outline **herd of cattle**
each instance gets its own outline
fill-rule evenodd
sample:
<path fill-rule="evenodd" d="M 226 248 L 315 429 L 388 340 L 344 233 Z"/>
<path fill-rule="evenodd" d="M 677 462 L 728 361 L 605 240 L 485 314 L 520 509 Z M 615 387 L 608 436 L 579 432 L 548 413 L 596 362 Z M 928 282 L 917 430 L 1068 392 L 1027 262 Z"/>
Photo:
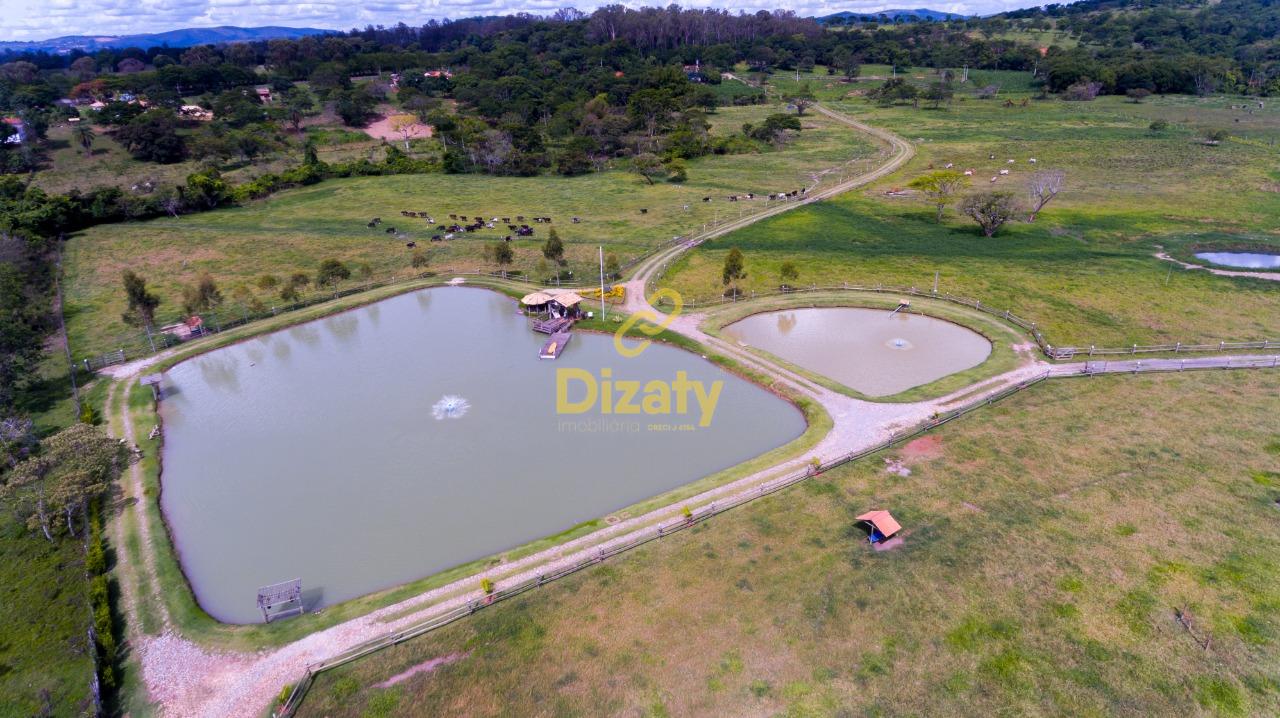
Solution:
<path fill-rule="evenodd" d="M 551 224 L 553 220 L 548 216 L 526 217 L 522 215 L 511 217 L 493 217 L 486 219 L 482 214 L 473 216 L 454 214 L 448 214 L 449 223 L 439 225 L 441 233 L 431 235 L 431 241 L 436 242 L 451 240 L 461 233 L 472 233 L 488 229 L 497 229 L 501 223 L 511 233 L 502 238 L 509 243 L 515 237 L 532 237 L 535 229 L 526 222 L 531 221 L 536 224 Z M 405 218 L 424 219 L 428 225 L 436 225 L 436 219 L 426 212 L 403 210 L 399 213 Z M 406 235 L 393 226 L 389 226 L 384 229 L 386 234 L 394 235 L 399 239 L 408 239 Z M 365 225 L 372 230 L 383 224 L 382 218 L 374 217 Z M 416 241 L 407 241 L 405 245 L 409 248 L 416 248 Z M 582 221 L 580 217 L 574 216 L 571 221 L 576 225 Z"/>
<path fill-rule="evenodd" d="M 486 219 L 482 214 L 473 216 L 454 214 L 448 214 L 449 224 L 440 224 L 441 233 L 431 235 L 431 242 L 451 240 L 461 233 L 472 233 L 488 229 L 497 229 L 503 224 L 510 233 L 502 238 L 509 243 L 516 237 L 532 237 L 535 229 L 526 222 L 531 221 L 535 224 L 550 224 L 554 221 L 548 216 L 526 216 L 504 217 L 495 216 Z M 750 193 L 726 196 L 727 201 L 736 202 L 764 197 L 771 201 L 799 198 L 807 194 L 807 187 L 795 191 L 760 195 Z M 425 211 L 401 210 L 400 215 L 405 218 L 422 219 L 429 225 L 436 225 L 436 219 Z M 394 226 L 386 226 L 385 234 L 395 235 L 397 239 L 405 239 L 407 248 L 416 248 L 416 242 L 411 240 Z M 381 217 L 374 217 L 365 225 L 370 229 L 375 229 L 384 223 Z M 583 218 L 575 216 L 570 219 L 575 224 L 580 223 Z M 713 198 L 709 196 L 701 198 L 704 203 L 712 202 Z M 640 208 L 639 213 L 648 214 L 648 208 Z"/>

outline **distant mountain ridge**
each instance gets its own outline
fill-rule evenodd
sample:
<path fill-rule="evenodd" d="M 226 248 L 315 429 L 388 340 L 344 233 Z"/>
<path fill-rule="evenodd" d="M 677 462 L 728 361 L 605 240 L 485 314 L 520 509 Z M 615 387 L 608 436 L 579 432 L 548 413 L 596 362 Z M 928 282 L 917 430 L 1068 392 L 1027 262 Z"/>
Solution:
<path fill-rule="evenodd" d="M 185 28 L 162 32 L 116 36 L 108 35 L 85 35 L 67 36 L 35 41 L 0 41 L 0 52 L 39 52 L 66 53 L 77 49 L 89 52 L 106 48 L 138 47 L 144 49 L 157 46 L 182 47 L 230 42 L 275 39 L 297 39 L 302 37 L 332 33 L 337 31 L 317 28 L 297 28 L 273 26 L 251 27 L 219 26 L 215 27 Z"/>
<path fill-rule="evenodd" d="M 849 18 L 876 17 L 883 15 L 894 21 L 905 19 L 909 21 L 941 21 L 966 19 L 970 16 L 924 8 L 915 9 L 890 9 L 878 11 L 843 11 L 820 17 L 815 18 L 819 23 L 828 24 L 837 17 L 846 22 Z"/>

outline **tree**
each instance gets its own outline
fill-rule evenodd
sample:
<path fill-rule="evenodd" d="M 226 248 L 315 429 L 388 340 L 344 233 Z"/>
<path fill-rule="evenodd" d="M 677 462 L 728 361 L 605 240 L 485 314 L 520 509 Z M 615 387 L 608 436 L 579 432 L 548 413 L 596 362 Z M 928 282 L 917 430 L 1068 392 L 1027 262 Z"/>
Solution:
<path fill-rule="evenodd" d="M 542 248 L 542 253 L 545 258 L 552 261 L 561 266 L 565 264 L 564 254 L 565 252 L 564 245 L 554 226 L 550 231 L 548 238 Z"/>
<path fill-rule="evenodd" d="M 85 56 L 77 59 L 69 65 L 69 73 L 80 83 L 86 82 L 94 78 L 97 73 L 97 65 L 93 58 Z"/>
<path fill-rule="evenodd" d="M 92 155 L 92 148 L 96 135 L 91 126 L 86 122 L 81 122 L 74 127 L 72 131 L 72 138 L 75 143 L 80 145 L 85 152 L 87 157 Z"/>
<path fill-rule="evenodd" d="M 353 127 L 364 126 L 371 116 L 376 105 L 376 101 L 363 86 L 340 92 L 335 105 L 335 111 L 345 124 Z"/>
<path fill-rule="evenodd" d="M 916 101 L 919 93 L 916 87 L 908 83 L 903 78 L 892 78 L 877 88 L 869 92 L 867 96 L 883 106 L 889 106 L 898 101 Z"/>
<path fill-rule="evenodd" d="M 131 120 L 117 131 L 116 138 L 135 158 L 160 163 L 172 163 L 181 160 L 185 153 L 183 138 L 178 135 L 176 121 L 173 113 L 168 110 L 156 108 L 144 112 Z"/>
<path fill-rule="evenodd" d="M 611 253 L 605 256 L 605 270 L 606 276 L 612 279 L 618 278 L 620 273 L 620 264 L 619 259 L 616 254 Z"/>
<path fill-rule="evenodd" d="M 1017 203 L 1012 194 L 1005 192 L 985 192 L 967 196 L 962 203 L 961 211 L 978 223 L 985 236 L 991 237 L 1006 223 L 1011 220 L 1018 210 Z"/>
<path fill-rule="evenodd" d="M 1136 104 L 1141 103 L 1153 93 L 1147 88 L 1138 87 L 1127 90 L 1125 94 L 1130 101 Z"/>
<path fill-rule="evenodd" d="M 1214 146 L 1218 145 L 1229 138 L 1229 133 L 1223 129 L 1208 129 L 1204 131 L 1204 144 Z"/>
<path fill-rule="evenodd" d="M 735 247 L 730 249 L 725 258 L 722 274 L 723 285 L 730 289 L 725 293 L 737 294 L 737 288 L 736 283 L 746 277 L 744 269 L 744 258 L 742 252 Z"/>
<path fill-rule="evenodd" d="M 933 82 L 925 92 L 923 96 L 930 104 L 933 109 L 937 109 L 945 102 L 949 103 L 954 95 L 954 91 L 951 85 L 952 84 L 944 79 Z"/>
<path fill-rule="evenodd" d="M 77 515 L 86 522 L 88 502 L 106 493 L 124 461 L 122 445 L 99 429 L 84 423 L 76 423 L 41 442 L 39 452 L 17 464 L 0 490 L 0 497 L 24 518 L 29 529 L 40 529 L 48 541 L 54 542 L 54 535 L 64 528 L 73 536 L 77 535 L 75 527 Z"/>
<path fill-rule="evenodd" d="M 156 295 L 148 290 L 145 280 L 131 270 L 125 270 L 123 277 L 123 282 L 128 303 L 126 312 L 122 315 L 122 319 L 128 324 L 148 328 L 154 324 L 155 311 L 161 301 Z"/>
<path fill-rule="evenodd" d="M 418 122 L 416 116 L 411 114 L 402 114 L 391 118 L 391 129 L 399 135 L 403 141 L 406 153 L 410 150 L 410 140 L 422 134 L 422 127 Z"/>
<path fill-rule="evenodd" d="M 667 170 L 657 156 L 651 153 L 640 153 L 633 158 L 632 163 L 632 167 L 633 171 L 640 175 L 650 185 L 654 185 L 656 179 L 664 179 L 667 175 Z"/>
<path fill-rule="evenodd" d="M 215 308 L 222 303 L 223 297 L 214 280 L 208 273 L 203 273 L 195 285 L 187 287 L 184 291 L 184 311 L 189 315 L 195 315 Z"/>
<path fill-rule="evenodd" d="M 411 267 L 415 269 L 421 269 L 426 267 L 429 262 L 429 257 L 427 252 L 421 248 L 416 248 L 411 255 Z"/>
<path fill-rule="evenodd" d="M 340 261 L 334 258 L 330 258 L 322 261 L 317 272 L 316 283 L 320 286 L 326 286 L 332 284 L 336 284 L 341 281 L 350 278 L 352 272 Z"/>
<path fill-rule="evenodd" d="M 315 106 L 314 100 L 309 92 L 303 88 L 295 87 L 285 91 L 283 99 L 283 113 L 295 133 L 301 132 L 301 123 L 309 115 L 313 113 Z"/>
<path fill-rule="evenodd" d="M 514 260 L 514 252 L 509 244 L 503 241 L 499 241 L 490 246 L 488 253 L 493 262 L 498 265 L 500 270 L 511 264 Z"/>
<path fill-rule="evenodd" d="M 936 216 L 935 221 L 941 223 L 946 206 L 952 202 L 955 195 L 962 189 L 968 185 L 968 178 L 963 173 L 952 170 L 941 170 L 914 178 L 908 186 L 925 194 L 936 207 Z"/>
<path fill-rule="evenodd" d="M 809 82 L 803 82 L 796 91 L 785 97 L 788 102 L 796 108 L 797 116 L 803 116 L 805 110 L 816 102 L 816 97 Z"/>
<path fill-rule="evenodd" d="M 779 275 L 784 288 L 788 287 L 799 278 L 799 272 L 795 264 L 790 261 L 786 261 L 779 267 Z"/>
<path fill-rule="evenodd" d="M 1041 210 L 1063 189 L 1065 180 L 1065 172 L 1058 170 L 1047 170 L 1034 173 L 1031 177 L 1028 188 L 1032 207 L 1027 222 L 1033 222 Z"/>

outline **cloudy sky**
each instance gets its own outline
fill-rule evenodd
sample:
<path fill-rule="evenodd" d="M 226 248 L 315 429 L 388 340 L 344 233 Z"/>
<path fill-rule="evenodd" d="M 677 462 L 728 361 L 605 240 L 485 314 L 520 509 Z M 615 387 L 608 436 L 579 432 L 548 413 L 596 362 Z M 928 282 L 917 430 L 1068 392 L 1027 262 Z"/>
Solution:
<path fill-rule="evenodd" d="M 369 24 L 420 24 L 428 20 L 521 12 L 544 14 L 569 4 L 587 11 L 607 2 L 568 3 L 563 0 L 423 0 L 419 2 L 391 2 L 384 0 L 322 0 L 318 2 L 279 0 L 0 0 L 0 40 L 33 40 L 66 35 L 118 35 L 161 31 L 186 27 L 226 25 L 251 26 L 274 25 L 348 29 Z M 895 4 L 868 0 L 802 0 L 783 3 L 776 0 L 690 0 L 680 3 L 686 7 L 717 6 L 746 11 L 786 7 L 803 14 L 819 15 L 842 10 L 869 12 L 896 7 L 921 7 L 961 13 L 986 13 L 1038 4 L 1035 0 L 946 0 L 938 3 L 915 0 Z M 668 4 L 663 0 L 622 0 L 622 4 L 633 6 Z"/>

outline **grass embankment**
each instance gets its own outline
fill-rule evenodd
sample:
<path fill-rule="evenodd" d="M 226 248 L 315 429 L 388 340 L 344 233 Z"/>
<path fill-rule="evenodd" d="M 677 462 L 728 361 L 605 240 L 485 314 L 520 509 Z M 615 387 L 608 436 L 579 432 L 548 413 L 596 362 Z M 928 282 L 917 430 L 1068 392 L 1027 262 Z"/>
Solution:
<path fill-rule="evenodd" d="M 118 398 L 115 410 L 130 410 L 134 428 L 133 441 L 144 450 L 142 507 L 150 530 L 150 545 L 144 545 L 131 514 L 116 519 L 123 520 L 131 575 L 118 577 L 133 582 L 141 599 L 138 609 L 140 630 L 151 635 L 161 631 L 159 616 L 165 612 L 185 637 L 210 647 L 249 651 L 280 645 L 499 565 L 510 562 L 588 534 L 607 525 L 604 516 L 487 558 L 470 562 L 401 586 L 324 608 L 323 612 L 265 625 L 230 625 L 217 622 L 199 607 L 171 543 L 160 507 L 160 455 L 163 438 L 150 439 L 150 431 L 158 422 L 149 388 L 134 381 L 117 389 L 117 395 L 127 395 L 127 408 Z M 817 443 L 831 429 L 831 419 L 820 406 L 776 386 L 768 379 L 671 332 L 664 332 L 653 339 L 700 354 L 725 369 L 751 379 L 796 404 L 806 417 L 807 430 L 793 441 L 749 461 L 612 513 L 621 518 L 639 515 L 675 503 L 715 487 L 752 474 L 799 455 Z M 405 291 L 404 287 L 378 289 L 213 336 L 165 358 L 154 367 L 160 370 L 192 356 L 269 331 L 287 327 Z M 614 332 L 618 326 L 612 319 L 584 320 L 579 328 L 589 331 Z M 497 280 L 480 280 L 473 283 L 516 297 L 523 292 Z M 146 554 L 153 556 L 155 581 L 144 570 Z M 422 286 L 439 282 L 431 279 Z"/>
<path fill-rule="evenodd" d="M 917 144 L 918 153 L 906 169 L 868 188 L 776 217 L 707 243 L 674 264 L 662 282 L 697 300 L 720 296 L 723 255 L 735 245 L 745 253 L 748 277 L 741 285 L 744 290 L 777 288 L 781 264 L 790 260 L 800 269 L 799 284 L 893 284 L 929 287 L 938 271 L 941 291 L 972 297 L 1037 322 L 1053 344 L 1090 346 L 1280 338 L 1280 283 L 1228 278 L 1174 268 L 1152 256 L 1158 245 L 1170 250 L 1246 240 L 1253 246 L 1280 248 L 1274 229 L 1280 216 L 1273 151 L 1234 140 L 1212 148 L 1195 141 L 1201 126 L 1245 126 L 1254 137 L 1280 139 L 1280 110 L 1231 111 L 1229 97 L 1207 101 L 1176 97 L 1135 104 L 1108 97 L 1089 103 L 1032 100 L 1028 107 L 1004 107 L 1000 101 L 956 100 L 949 109 L 879 108 L 859 99 L 832 105 L 872 124 L 890 129 Z M 922 197 L 886 197 L 885 190 L 904 187 L 911 178 L 947 164 L 974 169 L 973 190 L 1006 190 L 1022 196 L 1032 171 L 1058 168 L 1066 172 L 1066 189 L 1033 223 L 1016 222 L 988 240 L 952 208 L 940 225 Z M 1173 118 L 1174 128 L 1156 135 L 1147 129 L 1151 120 Z"/>
<path fill-rule="evenodd" d="M 88 634 L 90 611 L 82 541 L 63 536 L 55 543 L 47 542 L 38 531 L 30 531 L 7 510 L 0 517 L 0 705 L 0 716 L 17 718 L 40 715 L 59 716 L 88 714 L 90 705 L 90 690 L 94 669 Z"/>
<path fill-rule="evenodd" d="M 865 165 L 878 151 L 858 134 L 823 117 L 806 118 L 804 131 L 788 147 L 759 154 L 703 157 L 690 163 L 687 183 L 647 185 L 635 174 L 620 170 L 571 178 L 548 176 L 528 178 L 445 175 L 372 177 L 330 181 L 285 192 L 248 206 L 171 219 L 96 227 L 71 238 L 66 247 L 66 316 L 71 344 L 77 357 L 119 348 L 124 337 L 135 343 L 142 335 L 121 321 L 125 300 L 121 284 L 122 271 L 131 268 L 146 278 L 163 301 L 158 314 L 162 322 L 180 318 L 182 289 L 207 271 L 217 282 L 227 300 L 222 312 L 236 317 L 237 307 L 282 305 L 278 288 L 261 289 L 255 280 L 268 273 L 282 282 L 297 271 L 313 276 L 322 258 L 339 258 L 355 269 L 365 264 L 376 279 L 410 272 L 411 250 L 384 230 L 395 227 L 428 252 L 430 268 L 496 270 L 483 256 L 484 247 L 509 234 L 504 225 L 440 243 L 428 241 L 452 215 L 525 218 L 536 230 L 535 237 L 514 241 L 515 261 L 509 269 L 531 273 L 537 266 L 549 227 L 531 222 L 533 216 L 550 216 L 565 245 L 569 268 L 586 277 L 596 276 L 598 245 L 623 262 L 670 238 L 700 229 L 704 223 L 734 216 L 764 203 L 727 203 L 726 194 L 791 190 L 807 185 L 810 172 L 861 158 Z M 744 122 L 757 122 L 780 109 L 776 105 L 723 109 L 711 117 L 717 135 L 738 132 Z M 402 210 L 429 212 L 438 224 L 399 216 Z M 375 216 L 385 221 L 373 230 L 365 226 Z"/>
<path fill-rule="evenodd" d="M 1259 371 L 1061 380 L 1039 385 L 973 417 L 946 425 L 904 454 L 911 477 L 887 474 L 880 456 L 849 465 L 430 634 L 321 675 L 302 711 L 303 716 L 601 714 L 670 715 L 1052 714 L 1075 715 L 1272 714 L 1280 710 L 1280 571 L 1274 559 L 1280 543 L 1275 500 L 1280 494 L 1280 436 L 1273 421 L 1280 374 Z M 904 546 L 890 552 L 872 552 L 852 517 L 874 507 L 891 508 L 907 529 Z M 382 689 L 374 685 L 427 660 L 448 656 L 456 661 Z M 1177 622 L 1175 610 L 1189 616 L 1190 632 Z"/>
<path fill-rule="evenodd" d="M 892 395 L 870 397 L 841 383 L 754 346 L 745 347 L 748 351 L 761 355 L 820 385 L 851 397 L 879 402 L 914 402 L 943 396 L 986 379 L 1015 369 L 1022 361 L 1012 347 L 1016 344 L 1026 344 L 1030 340 L 1014 327 L 978 311 L 938 301 L 922 300 L 912 296 L 911 313 L 922 314 L 956 323 L 980 334 L 992 342 L 991 354 L 979 365 Z M 823 307 L 863 307 L 892 310 L 898 307 L 898 299 L 891 294 L 863 294 L 841 291 L 833 292 L 813 291 L 738 302 L 711 310 L 700 329 L 709 334 L 733 342 L 724 335 L 723 328 L 752 314 L 800 308 Z"/>

